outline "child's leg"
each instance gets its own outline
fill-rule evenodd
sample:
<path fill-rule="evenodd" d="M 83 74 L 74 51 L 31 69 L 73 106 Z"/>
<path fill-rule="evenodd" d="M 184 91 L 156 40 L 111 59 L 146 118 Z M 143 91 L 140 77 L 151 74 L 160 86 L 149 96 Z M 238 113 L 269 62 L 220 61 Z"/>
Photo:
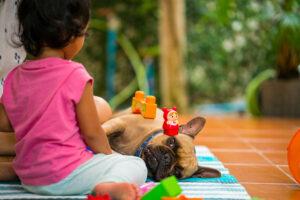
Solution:
<path fill-rule="evenodd" d="M 112 154 L 110 155 L 98 154 L 82 165 L 60 182 L 47 186 L 24 186 L 24 188 L 34 193 L 49 195 L 72 195 L 87 194 L 93 192 L 100 194 L 109 193 L 114 193 L 114 195 L 123 195 L 120 199 L 125 199 L 136 195 L 132 192 L 136 190 L 134 185 L 141 185 L 145 182 L 147 175 L 147 169 L 143 160 L 137 157 L 120 155 L 121 154 Z M 122 191 L 122 193 L 118 193 L 111 187 L 115 187 Z M 122 187 L 128 188 L 125 192 L 121 187 Z M 112 186 L 109 184 L 115 184 Z"/>
<path fill-rule="evenodd" d="M 127 156 L 116 154 L 115 158 L 108 160 L 106 164 L 110 165 L 109 172 L 102 177 L 102 180 L 94 187 L 93 192 L 97 195 L 103 195 L 107 192 L 113 199 L 124 200 L 133 200 L 138 199 L 139 195 L 139 190 L 137 186 L 142 184 L 145 182 L 147 175 L 147 170 L 144 162 L 139 158 L 131 156 Z"/>
<path fill-rule="evenodd" d="M 103 98 L 96 96 L 94 96 L 94 100 L 96 105 L 96 107 L 100 121 L 101 125 L 102 124 L 106 121 L 110 119 L 112 115 L 112 111 L 110 106 Z"/>

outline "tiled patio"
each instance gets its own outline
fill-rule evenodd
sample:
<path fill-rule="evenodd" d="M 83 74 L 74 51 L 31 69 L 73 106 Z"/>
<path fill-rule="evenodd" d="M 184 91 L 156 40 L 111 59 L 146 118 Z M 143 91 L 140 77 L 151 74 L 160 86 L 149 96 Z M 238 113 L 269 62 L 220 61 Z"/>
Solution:
<path fill-rule="evenodd" d="M 206 126 L 196 139 L 196 144 L 205 145 L 216 155 L 247 190 L 252 197 L 258 197 L 262 199 L 279 200 L 293 200 L 300 199 L 300 186 L 295 182 L 290 173 L 287 162 L 287 147 L 290 140 L 296 130 L 300 128 L 300 119 L 271 119 L 261 118 L 257 119 L 248 117 L 236 116 L 208 116 Z"/>

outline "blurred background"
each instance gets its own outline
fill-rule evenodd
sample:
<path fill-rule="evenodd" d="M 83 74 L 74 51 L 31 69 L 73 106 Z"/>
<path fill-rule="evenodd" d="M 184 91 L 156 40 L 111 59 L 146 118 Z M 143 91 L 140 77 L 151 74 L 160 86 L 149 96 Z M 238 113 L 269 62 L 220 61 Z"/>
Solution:
<path fill-rule="evenodd" d="M 217 113 L 230 113 L 249 114 L 256 116 L 300 117 L 300 83 L 299 79 L 300 43 L 300 14 L 299 0 L 192 0 L 166 0 L 162 1 L 140 0 L 92 0 L 92 18 L 89 28 L 89 36 L 83 49 L 77 59 L 84 64 L 95 80 L 94 90 L 96 95 L 106 98 L 115 110 L 123 108 L 130 105 L 132 96 L 136 90 L 142 90 L 148 94 L 156 96 L 159 107 L 168 106 L 177 106 L 181 112 Z"/>

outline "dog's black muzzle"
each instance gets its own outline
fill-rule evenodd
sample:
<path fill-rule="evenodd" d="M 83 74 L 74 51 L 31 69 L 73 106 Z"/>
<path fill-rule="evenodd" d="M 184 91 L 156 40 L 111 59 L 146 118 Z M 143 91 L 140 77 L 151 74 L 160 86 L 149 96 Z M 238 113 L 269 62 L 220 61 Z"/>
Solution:
<path fill-rule="evenodd" d="M 176 157 L 173 151 L 168 148 L 169 147 L 161 146 L 154 146 L 156 147 L 151 146 L 147 146 L 144 150 L 142 154 L 142 157 L 144 160 L 148 169 L 148 176 L 152 178 L 156 181 L 160 181 L 161 179 L 165 178 L 174 174 L 174 167 L 176 164 Z"/>

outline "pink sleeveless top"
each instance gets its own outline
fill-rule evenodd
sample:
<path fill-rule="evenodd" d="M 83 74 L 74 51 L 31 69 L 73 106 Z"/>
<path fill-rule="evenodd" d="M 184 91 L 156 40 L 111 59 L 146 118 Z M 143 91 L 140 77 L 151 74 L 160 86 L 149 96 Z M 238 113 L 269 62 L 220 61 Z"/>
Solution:
<path fill-rule="evenodd" d="M 76 119 L 75 105 L 79 102 L 87 82 L 93 82 L 92 78 L 81 64 L 75 62 L 57 58 L 47 58 L 39 60 L 33 61 L 28 61 L 12 70 L 5 81 L 2 101 L 9 119 L 16 134 L 16 138 L 17 142 L 15 146 L 16 152 L 16 157 L 13 163 L 13 167 L 23 184 L 38 186 L 53 184 L 61 180 L 67 176 L 80 165 L 92 157 L 92 153 L 86 149 L 86 145 L 81 136 L 78 123 Z"/>

